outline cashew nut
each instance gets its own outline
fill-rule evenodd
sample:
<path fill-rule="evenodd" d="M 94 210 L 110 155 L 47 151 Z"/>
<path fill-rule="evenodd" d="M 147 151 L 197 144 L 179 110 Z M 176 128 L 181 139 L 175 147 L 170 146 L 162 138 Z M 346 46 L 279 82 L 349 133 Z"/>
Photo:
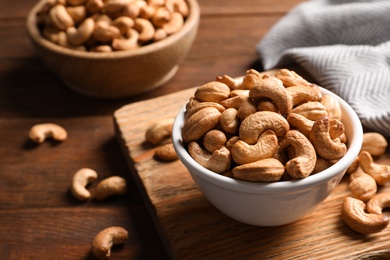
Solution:
<path fill-rule="evenodd" d="M 261 80 L 257 81 L 253 86 L 250 91 L 249 96 L 255 100 L 266 98 L 271 99 L 275 104 L 278 108 L 281 114 L 287 114 L 291 112 L 292 106 L 292 100 L 291 96 L 287 93 L 286 89 L 283 85 L 282 81 L 274 77 L 269 77 L 271 76 L 264 75 Z"/>
<path fill-rule="evenodd" d="M 300 114 L 313 121 L 321 118 L 327 116 L 327 114 L 326 107 L 319 102 L 317 101 L 309 101 L 297 106 L 290 111 L 294 113 Z"/>
<path fill-rule="evenodd" d="M 222 129 L 228 134 L 234 134 L 238 133 L 240 122 L 237 116 L 237 110 L 233 108 L 229 108 L 222 112 L 220 119 L 220 124 Z"/>
<path fill-rule="evenodd" d="M 81 6 L 70 6 L 66 7 L 66 9 L 68 13 L 71 17 L 76 25 L 80 23 L 85 19 L 87 15 L 87 11 L 85 7 L 86 6 L 79 5 Z"/>
<path fill-rule="evenodd" d="M 120 35 L 120 30 L 116 27 L 111 25 L 104 21 L 97 21 L 95 25 L 95 28 L 93 33 L 93 37 L 98 41 L 104 43 L 108 43 L 112 41 L 114 39 L 119 37 Z"/>
<path fill-rule="evenodd" d="M 143 18 L 136 18 L 134 22 L 134 29 L 138 31 L 139 35 L 139 41 L 143 42 L 147 42 L 153 39 L 155 31 L 153 24 L 148 20 Z"/>
<path fill-rule="evenodd" d="M 310 133 L 310 139 L 317 153 L 324 158 L 329 160 L 338 159 L 345 155 L 347 148 L 345 144 L 336 142 L 332 140 L 329 134 L 329 121 L 328 117 L 323 117 L 315 121 L 313 125 L 312 129 Z"/>
<path fill-rule="evenodd" d="M 267 111 L 260 111 L 250 115 L 243 120 L 241 124 L 239 129 L 239 133 L 240 139 L 244 141 L 249 144 L 255 144 L 257 141 L 260 134 L 266 130 L 270 129 L 278 136 L 284 136 L 289 129 L 289 125 L 286 119 L 282 116 L 276 113 Z"/>
<path fill-rule="evenodd" d="M 42 143 L 48 138 L 52 138 L 57 141 L 62 141 L 66 140 L 67 136 L 67 133 L 65 129 L 61 126 L 57 124 L 51 123 L 42 123 L 44 124 L 39 124 L 35 125 L 30 129 L 29 134 L 29 138 L 33 141 L 37 143 Z"/>
<path fill-rule="evenodd" d="M 170 20 L 162 25 L 162 27 L 166 32 L 169 36 L 170 35 L 177 32 L 178 31 L 182 28 L 184 23 L 184 19 L 182 15 L 180 13 L 176 12 L 172 12 L 170 18 Z"/>
<path fill-rule="evenodd" d="M 230 151 L 224 146 L 217 150 L 215 150 L 212 154 L 202 148 L 198 143 L 194 142 L 190 142 L 188 146 L 188 151 L 192 158 L 202 166 L 211 171 L 218 173 L 222 173 L 226 171 L 230 168 L 231 162 L 230 155 Z"/>
<path fill-rule="evenodd" d="M 226 135 L 221 131 L 216 129 L 213 129 L 205 134 L 203 138 L 203 145 L 206 150 L 211 153 L 212 153 L 216 150 L 218 150 L 224 146 L 227 141 Z"/>
<path fill-rule="evenodd" d="M 250 115 L 256 112 L 257 111 L 257 107 L 255 101 L 248 96 L 242 96 L 242 102 L 237 111 L 237 117 L 241 120 L 243 120 Z"/>
<path fill-rule="evenodd" d="M 294 130 L 289 130 L 284 137 L 280 140 L 279 149 L 284 149 L 289 146 L 293 146 L 294 156 L 288 160 L 285 166 L 286 170 L 289 175 L 295 179 L 304 178 L 310 175 L 314 169 L 317 159 L 316 152 L 312 144 L 307 137 L 304 136 L 301 132 Z"/>
<path fill-rule="evenodd" d="M 164 140 L 170 137 L 172 133 L 173 124 L 175 119 L 173 118 L 164 118 L 162 119 L 157 121 L 152 124 L 147 130 L 145 134 L 145 140 L 150 143 L 154 145 L 156 145 L 160 143 Z"/>
<path fill-rule="evenodd" d="M 361 170 L 357 170 L 357 171 L 351 174 L 350 175 L 350 182 L 348 187 L 351 192 L 351 196 L 365 202 L 371 199 L 377 192 L 377 184 L 374 178 L 367 174 Z M 369 211 L 369 212 L 373 213 L 377 213 L 373 212 Z M 376 214 L 382 214 L 380 213 L 382 212 L 378 213 Z"/>
<path fill-rule="evenodd" d="M 166 6 L 168 10 L 172 12 L 176 12 L 180 13 L 183 17 L 187 17 L 189 13 L 189 8 L 187 4 L 184 0 L 166 0 Z"/>
<path fill-rule="evenodd" d="M 362 201 L 351 197 L 346 197 L 343 202 L 342 207 L 341 216 L 348 226 L 357 232 L 365 234 L 370 234 L 379 232 L 387 227 L 389 223 L 388 217 L 382 214 L 374 214 L 365 212 L 366 208 L 366 204 Z"/>
<path fill-rule="evenodd" d="M 236 80 L 233 78 L 227 75 L 222 75 L 224 76 L 220 76 L 216 77 L 216 81 L 218 81 L 225 84 L 232 90 L 236 90 L 240 84 L 238 84 Z"/>
<path fill-rule="evenodd" d="M 292 104 L 293 108 L 294 107 L 299 104 L 311 101 L 321 101 L 322 97 L 322 95 L 318 87 L 319 86 L 293 86 L 286 88 L 287 93 L 291 96 Z"/>
<path fill-rule="evenodd" d="M 221 113 L 216 108 L 212 107 L 206 107 L 193 114 L 192 116 L 185 121 L 182 130 L 182 138 L 184 143 L 187 143 L 198 140 L 206 133 L 211 130 L 219 124 Z"/>
<path fill-rule="evenodd" d="M 232 172 L 235 179 L 243 180 L 247 181 L 264 182 L 272 182 L 279 181 L 282 177 L 285 171 L 285 167 L 279 160 L 272 158 L 267 158 L 254 162 L 237 166 L 233 168 Z"/>
<path fill-rule="evenodd" d="M 90 198 L 91 197 L 91 193 L 86 189 L 86 186 L 93 181 L 97 179 L 98 175 L 94 170 L 87 168 L 83 168 L 79 170 L 74 174 L 72 181 L 71 191 L 74 196 L 75 197 L 80 200 L 86 200 Z"/>
<path fill-rule="evenodd" d="M 126 180 L 123 178 L 119 176 L 112 176 L 103 180 L 97 185 L 94 196 L 97 200 L 102 200 L 110 196 L 115 195 L 124 195 L 127 191 L 127 187 Z"/>
<path fill-rule="evenodd" d="M 258 139 L 257 143 L 253 145 L 250 145 L 243 141 L 239 140 L 235 143 L 231 149 L 232 158 L 236 163 L 241 164 L 245 164 L 254 162 L 263 159 L 267 158 L 271 158 L 277 149 L 278 147 L 278 138 L 272 130 L 267 130 L 262 133 Z"/>
<path fill-rule="evenodd" d="M 334 97 L 330 95 L 324 95 L 322 96 L 321 105 L 322 103 L 325 107 L 329 118 L 332 119 L 336 119 L 341 120 L 341 116 L 342 114 L 340 105 L 337 99 Z"/>
<path fill-rule="evenodd" d="M 243 80 L 241 86 L 242 89 L 249 90 L 262 79 L 262 75 L 257 71 L 253 69 L 249 69 L 251 70 L 247 70 L 243 78 Z"/>
<path fill-rule="evenodd" d="M 378 214 L 382 214 L 382 210 L 385 208 L 386 208 L 390 207 L 390 193 L 388 192 L 385 192 L 376 194 L 368 201 L 367 206 L 367 211 L 371 213 Z"/>
<path fill-rule="evenodd" d="M 371 176 L 376 180 L 377 184 L 382 185 L 386 182 L 390 180 L 390 165 L 379 164 L 375 163 L 370 153 L 366 151 L 361 151 L 359 155 L 359 161 L 360 165 L 364 172 L 365 172 Z"/>
<path fill-rule="evenodd" d="M 208 83 L 207 83 L 197 88 L 194 94 L 194 97 L 202 102 L 214 102 L 218 103 L 228 98 L 230 93 L 230 88 L 225 84 L 217 81 L 213 81 Z"/>
<path fill-rule="evenodd" d="M 50 16 L 51 20 L 56 27 L 60 30 L 65 30 L 69 27 L 74 26 L 74 22 L 72 18 L 68 13 L 66 9 L 63 5 L 55 5 L 54 7 L 50 9 Z"/>
<path fill-rule="evenodd" d="M 295 86 L 299 86 L 310 87 L 311 85 L 309 82 L 304 79 L 299 75 L 295 72 L 287 69 L 281 69 L 275 72 L 275 77 L 281 80 L 282 81 L 284 86 L 288 87 Z"/>
<path fill-rule="evenodd" d="M 127 37 L 125 38 L 114 38 L 112 42 L 112 48 L 115 50 L 127 50 L 134 49 L 138 47 L 139 47 L 138 41 L 139 39 L 139 33 L 135 30 L 130 28 L 129 30 L 128 28 Z"/>
<path fill-rule="evenodd" d="M 155 150 L 155 152 L 154 154 L 157 159 L 165 161 L 172 161 L 177 159 L 178 157 L 172 143 L 169 143 L 158 146 Z"/>
<path fill-rule="evenodd" d="M 93 32 L 95 27 L 95 23 L 93 19 L 91 18 L 87 18 L 82 22 L 78 28 L 72 27 L 68 27 L 66 30 L 67 35 L 69 43 L 76 46 L 83 44 L 85 41 L 89 39 Z"/>
<path fill-rule="evenodd" d="M 186 121 L 189 118 L 194 114 L 199 111 L 203 109 L 203 108 L 212 107 L 216 108 L 221 113 L 225 111 L 225 108 L 220 104 L 213 102 L 202 102 L 200 103 L 194 104 L 190 109 L 189 107 L 186 111 L 185 118 Z"/>
<path fill-rule="evenodd" d="M 129 17 L 125 16 L 121 16 L 112 21 L 112 25 L 116 27 L 120 30 L 121 34 L 125 34 L 129 32 L 127 31 L 132 28 L 134 25 L 134 20 Z"/>
<path fill-rule="evenodd" d="M 382 134 L 374 132 L 363 133 L 363 142 L 361 150 L 369 152 L 372 156 L 380 156 L 384 154 L 388 145 L 386 140 Z"/>
<path fill-rule="evenodd" d="M 106 228 L 98 233 L 94 238 L 91 246 L 91 250 L 94 256 L 100 259 L 108 259 L 111 255 L 111 250 L 113 245 L 124 243 L 128 238 L 128 234 L 127 230 L 122 227 L 117 226 L 114 226 Z"/>

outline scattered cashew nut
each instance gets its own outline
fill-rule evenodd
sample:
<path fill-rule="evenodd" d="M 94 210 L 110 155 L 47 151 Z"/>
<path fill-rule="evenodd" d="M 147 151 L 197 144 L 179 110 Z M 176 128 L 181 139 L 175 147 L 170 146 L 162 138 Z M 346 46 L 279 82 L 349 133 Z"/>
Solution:
<path fill-rule="evenodd" d="M 39 124 L 35 125 L 30 129 L 29 134 L 29 138 L 33 141 L 37 143 L 42 143 L 48 138 L 52 138 L 57 141 L 62 141 L 66 140 L 67 136 L 67 133 L 65 129 L 61 126 L 57 124 L 51 123 L 42 123 L 44 124 Z"/>
<path fill-rule="evenodd" d="M 124 195 L 127 191 L 127 184 L 125 179 L 119 176 L 112 176 L 103 180 L 97 185 L 94 196 L 97 200 L 103 200 L 108 197 L 114 195 Z"/>
<path fill-rule="evenodd" d="M 343 202 L 341 215 L 343 219 L 349 227 L 357 232 L 365 234 L 370 234 L 379 232 L 387 227 L 389 223 L 388 217 L 383 214 L 366 213 L 366 205 L 363 201 L 350 197 L 346 197 Z"/>
<path fill-rule="evenodd" d="M 113 245 L 120 244 L 124 243 L 128 238 L 128 231 L 122 227 L 118 226 L 114 226 L 106 228 L 98 233 L 94 238 L 91 246 L 91 250 L 94 256 L 100 259 L 108 259 L 111 255 L 111 250 L 113 246 Z"/>
<path fill-rule="evenodd" d="M 74 197 L 75 197 L 80 200 L 86 200 L 90 198 L 91 197 L 91 193 L 86 189 L 86 186 L 91 182 L 97 179 L 98 175 L 94 170 L 87 168 L 82 168 L 75 173 L 72 180 L 71 191 Z"/>

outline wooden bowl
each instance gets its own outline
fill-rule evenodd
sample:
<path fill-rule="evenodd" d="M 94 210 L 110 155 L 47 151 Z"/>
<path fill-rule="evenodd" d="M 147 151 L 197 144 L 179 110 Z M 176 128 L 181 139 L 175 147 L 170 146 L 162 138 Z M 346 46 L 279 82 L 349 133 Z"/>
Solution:
<path fill-rule="evenodd" d="M 186 56 L 196 36 L 200 18 L 200 11 L 199 6 L 196 0 L 186 0 L 189 6 L 190 12 L 181 30 L 160 41 L 149 44 L 133 50 L 119 51 L 107 53 L 84 52 L 66 48 L 53 43 L 42 37 L 37 25 L 37 13 L 47 0 L 43 0 L 33 7 L 28 16 L 26 25 L 28 34 L 39 56 L 53 72 L 59 76 L 67 86 L 79 93 L 89 96 L 103 98 L 116 98 L 132 96 L 155 89 L 170 80 L 175 74 L 180 64 Z"/>

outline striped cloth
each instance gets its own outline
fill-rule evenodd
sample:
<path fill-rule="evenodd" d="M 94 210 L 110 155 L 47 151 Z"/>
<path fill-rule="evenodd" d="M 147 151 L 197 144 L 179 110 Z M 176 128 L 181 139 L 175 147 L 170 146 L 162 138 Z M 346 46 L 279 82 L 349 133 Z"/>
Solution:
<path fill-rule="evenodd" d="M 274 26 L 256 47 L 265 70 L 279 68 L 295 63 L 304 68 L 314 79 L 318 84 L 337 94 L 350 104 L 361 120 L 362 124 L 370 130 L 379 132 L 390 137 L 390 1 L 378 0 L 365 1 L 339 0 L 313 0 L 299 5 L 292 10 Z"/>

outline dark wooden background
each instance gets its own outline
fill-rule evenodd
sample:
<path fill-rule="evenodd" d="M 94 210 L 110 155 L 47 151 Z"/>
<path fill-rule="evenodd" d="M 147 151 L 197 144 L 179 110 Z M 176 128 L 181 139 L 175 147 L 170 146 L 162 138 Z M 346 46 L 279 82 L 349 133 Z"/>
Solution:
<path fill-rule="evenodd" d="M 233 77 L 241 76 L 249 68 L 262 69 L 258 62 L 255 46 L 273 25 L 301 0 L 199 0 L 201 11 L 201 21 L 197 37 L 189 54 L 172 80 L 157 90 L 137 97 L 115 100 L 97 100 L 78 95 L 67 88 L 37 57 L 27 37 L 25 26 L 26 15 L 37 0 L 24 0 L 12 1 L 0 0 L 0 259 L 94 259 L 90 252 L 90 244 L 96 233 L 107 226 L 118 225 L 125 227 L 129 232 L 129 240 L 122 246 L 114 247 L 112 259 L 167 259 L 168 256 L 128 169 L 125 159 L 115 138 L 112 112 L 127 104 L 156 97 L 199 85 L 212 80 L 219 75 L 227 74 Z M 119 175 L 126 178 L 130 187 L 127 196 L 116 197 L 100 202 L 94 200 L 79 202 L 70 195 L 69 189 L 72 175 L 82 167 L 94 168 L 98 173 L 100 180 L 112 175 Z M 28 140 L 27 134 L 31 126 L 43 122 L 52 122 L 60 124 L 68 130 L 69 138 L 63 143 L 47 142 L 38 146 Z"/>

